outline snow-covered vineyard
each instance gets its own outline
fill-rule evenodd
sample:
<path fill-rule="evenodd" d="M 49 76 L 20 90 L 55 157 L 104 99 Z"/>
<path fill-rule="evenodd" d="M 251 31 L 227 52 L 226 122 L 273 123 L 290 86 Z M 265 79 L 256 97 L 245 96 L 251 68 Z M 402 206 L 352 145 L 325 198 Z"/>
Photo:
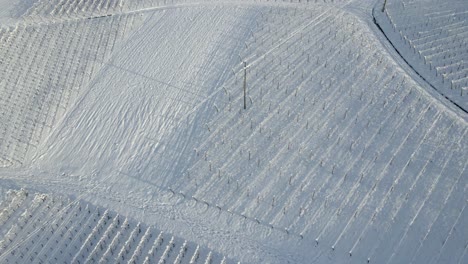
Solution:
<path fill-rule="evenodd" d="M 100 207 L 96 207 L 82 202 L 43 194 L 31 194 L 24 190 L 10 191 L 0 205 L 0 233 L 2 237 L 0 244 L 0 262 L 5 263 L 23 263 L 27 262 L 52 263 L 215 263 L 231 263 L 233 262 L 215 252 L 166 233 L 160 231 L 156 228 L 143 224 Z"/>
<path fill-rule="evenodd" d="M 378 16 L 380 22 L 392 42 L 414 68 L 443 94 L 451 99 L 467 112 L 468 110 L 468 5 L 465 0 L 440 1 L 436 0 L 388 0 L 384 14 L 380 12 L 375 12 Z M 380 6 L 374 11 L 380 11 Z"/>
<path fill-rule="evenodd" d="M 366 0 L 274 1 L 171 1 L 106 1 L 38 0 L 16 8 L 0 31 L 0 222 L 0 262 L 67 263 L 232 263 L 468 263 L 468 175 L 466 169 L 468 159 L 467 114 L 460 106 L 466 105 L 463 45 L 466 38 L 463 1 L 452 0 L 438 16 L 428 8 L 416 13 L 416 1 L 388 0 L 386 12 L 381 12 L 383 1 Z M 445 28 L 438 19 L 450 13 L 448 7 L 455 8 Z M 435 80 L 453 83 L 452 87 L 427 82 Z M 373 13 L 385 34 L 374 24 Z M 424 71 L 424 55 L 430 70 Z"/>
<path fill-rule="evenodd" d="M 125 33 L 138 18 L 134 16 L 121 15 L 110 18 L 104 23 L 86 19 L 66 21 L 62 23 L 38 24 L 20 23 L 14 27 L 3 28 L 0 32 L 0 54 L 2 61 L 0 100 L 0 135 L 2 139 L 0 143 L 0 167 L 20 165 L 24 162 L 29 152 L 37 150 L 38 145 L 47 137 L 83 89 L 92 79 L 120 41 L 125 37 Z"/>

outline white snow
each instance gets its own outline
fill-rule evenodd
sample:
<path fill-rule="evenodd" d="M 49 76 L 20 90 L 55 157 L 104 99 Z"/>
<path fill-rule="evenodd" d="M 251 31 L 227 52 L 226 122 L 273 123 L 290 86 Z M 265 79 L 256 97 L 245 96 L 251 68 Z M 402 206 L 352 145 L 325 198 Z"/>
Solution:
<path fill-rule="evenodd" d="M 134 260 L 138 263 L 173 262 L 221 263 L 235 261 L 254 263 L 442 263 L 464 263 L 467 257 L 467 131 L 467 115 L 428 85 L 399 56 L 373 22 L 372 7 L 381 8 L 380 0 L 343 1 L 39 1 L 15 24 L 2 28 L 0 45 L 2 65 L 0 87 L 0 189 L 27 189 L 30 194 L 26 200 L 20 190 L 4 197 L 0 221 L 7 221 L 0 229 L 5 247 L 0 250 L 0 258 L 15 260 L 23 251 L 25 259 L 92 263 Z M 56 220 L 72 241 L 66 245 L 46 236 Z M 48 245 L 34 254 L 26 246 L 43 242 Z M 76 213 L 78 204 L 87 209 L 89 214 Z M 247 90 L 245 110 L 243 91 L 244 76 Z M 28 227 L 18 234 L 16 225 Z M 41 203 L 40 197 L 56 197 Z M 73 234 L 72 226 L 84 226 Z M 34 220 L 25 218 L 30 211 Z M 41 236 L 34 239 L 27 232 Z"/>
<path fill-rule="evenodd" d="M 18 23 L 21 17 L 26 11 L 27 10 L 33 6 L 36 1 L 37 0 L 20 0 L 22 1 L 16 0 L 0 0 L 0 27 L 7 25 Z"/>
<path fill-rule="evenodd" d="M 468 108 L 468 22 L 468 4 L 463 0 L 440 1 L 434 0 L 428 0 L 414 1 L 403 0 L 399 1 L 389 1 L 383 13 L 378 6 L 374 11 L 378 21 L 391 41 L 412 67 L 416 70 L 442 94 L 454 102 L 466 112 Z"/>
<path fill-rule="evenodd" d="M 23 190 L 10 192 L 7 198 L 10 202 L 6 205 L 16 207 L 16 217 L 10 217 L 7 222 L 2 221 L 2 231 L 8 230 L 8 234 L 2 234 L 0 245 L 2 254 L 0 258 L 2 263 L 27 262 L 41 262 L 46 260 L 50 262 L 95 263 L 119 263 L 130 262 L 141 263 L 146 259 L 152 263 L 152 258 L 157 259 L 162 263 L 167 261 L 172 262 L 177 256 L 182 261 L 187 263 L 192 257 L 220 262 L 227 258 L 207 249 L 168 234 L 164 234 L 156 229 L 144 225 L 99 207 L 94 207 L 76 200 L 68 200 L 61 197 L 52 197 L 41 194 L 32 194 Z M 178 247 L 184 254 L 175 255 Z M 158 253 L 165 246 L 164 254 Z M 16 203 L 17 198 L 21 200 L 20 204 Z"/>

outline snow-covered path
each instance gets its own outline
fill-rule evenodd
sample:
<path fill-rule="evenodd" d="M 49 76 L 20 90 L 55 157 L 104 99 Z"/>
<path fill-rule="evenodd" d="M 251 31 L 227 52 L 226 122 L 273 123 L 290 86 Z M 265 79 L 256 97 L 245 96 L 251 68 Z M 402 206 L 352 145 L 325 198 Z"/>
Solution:
<path fill-rule="evenodd" d="M 115 1 L 91 14 L 96 19 L 85 19 L 91 7 L 51 11 L 49 2 L 28 10 L 26 25 L 2 31 L 9 34 L 0 51 L 9 62 L 7 70 L 16 74 L 19 65 L 30 64 L 28 70 L 49 81 L 38 86 L 28 74 L 3 82 L 0 91 L 11 96 L 2 97 L 3 139 L 0 143 L 1 157 L 0 182 L 2 188 L 21 188 L 71 197 L 108 209 L 220 253 L 234 260 L 252 263 L 440 263 L 450 257 L 463 264 L 466 257 L 467 148 L 467 116 L 450 107 L 450 102 L 422 85 L 385 44 L 372 22 L 372 9 L 376 1 L 356 0 L 331 3 L 306 3 L 182 1 L 164 8 L 148 0 L 131 4 Z M 32 26 L 35 38 L 57 32 L 40 43 L 57 43 L 58 53 L 49 50 L 44 61 L 57 61 L 55 68 L 45 69 L 42 57 L 14 53 L 9 48 L 27 38 Z M 50 109 L 28 123 L 29 112 L 8 112 L 11 107 L 23 108 L 17 102 L 21 99 L 30 104 L 29 111 L 40 114 L 35 103 L 27 99 L 33 88 L 53 99 L 42 104 Z M 76 41 L 78 34 L 60 34 L 69 27 L 80 31 L 83 25 L 84 40 Z M 34 25 L 38 19 L 54 19 L 59 16 L 65 21 L 60 23 Z M 247 109 L 243 109 L 244 61 L 246 65 Z M 48 92 L 51 82 L 59 92 L 67 91 L 68 96 Z M 8 88 L 11 80 L 21 89 L 19 95 Z M 68 65 L 68 74 L 60 74 L 62 65 Z M 14 134 L 17 129 L 24 131 L 21 139 Z M 42 47 L 28 44 L 36 53 Z M 93 27 L 100 27 L 99 35 L 92 31 Z M 76 52 L 66 53 L 71 44 Z"/>

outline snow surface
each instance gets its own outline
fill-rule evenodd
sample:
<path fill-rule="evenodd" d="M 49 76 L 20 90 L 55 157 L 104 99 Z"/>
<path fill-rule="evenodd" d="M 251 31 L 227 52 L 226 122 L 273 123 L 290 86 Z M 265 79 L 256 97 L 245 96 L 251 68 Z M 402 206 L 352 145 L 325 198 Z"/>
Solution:
<path fill-rule="evenodd" d="M 440 1 L 436 0 L 422 0 L 418 1 L 406 0 L 395 1 L 389 0 L 383 13 L 379 6 L 374 12 L 386 35 L 412 66 L 416 70 L 442 94 L 446 96 L 466 112 L 468 111 L 468 5 L 465 0 Z"/>
<path fill-rule="evenodd" d="M 228 260 L 256 263 L 466 263 L 468 239 L 467 188 L 467 115 L 420 78 L 396 52 L 373 22 L 372 8 L 383 3 L 371 0 L 337 1 L 103 1 L 38 1 L 27 10 L 16 24 L 3 26 L 0 33 L 1 74 L 0 83 L 0 188 L 3 199 L 2 208 L 15 205 L 5 190 L 25 188 L 36 197 L 58 197 L 56 216 L 71 215 L 60 225 L 79 225 L 86 216 L 72 217 L 66 204 L 83 204 L 119 215 L 131 217 L 129 221 L 153 228 L 171 235 L 180 251 L 185 240 L 219 263 L 224 255 Z M 2 238 L 7 247 L 0 249 L 0 258 L 14 260 L 13 252 L 27 252 L 25 245 L 51 239 L 29 223 L 24 232 L 35 232 L 42 237 L 35 240 L 27 235 L 15 235 L 15 242 L 9 242 L 5 234 Z M 89 242 L 80 242 L 70 258 L 60 253 L 34 258 L 33 262 L 50 260 L 95 262 L 94 249 L 101 258 L 107 250 L 91 246 Z M 29 211 L 34 197 L 20 204 L 19 212 Z M 114 247 L 110 239 L 100 243 L 107 249 Z M 11 225 L 1 225 L 1 235 L 9 232 Z M 244 76 L 247 90 L 245 110 L 243 93 Z M 39 214 L 51 214 L 46 209 L 35 210 Z M 65 247 L 57 241 L 57 249 Z M 13 219 L 22 219 L 20 212 Z M 130 243 L 134 251 L 138 245 Z"/>
<path fill-rule="evenodd" d="M 26 0 L 18 1 L 4 0 L 0 0 L 0 25 L 6 25 L 18 23 L 19 20 L 26 10 L 28 9 L 34 4 L 35 0 Z"/>
<path fill-rule="evenodd" d="M 10 191 L 1 206 L 0 220 L 3 239 L 0 243 L 3 253 L 1 257 L 1 263 L 30 262 L 57 262 L 62 261 L 76 263 L 161 263 L 169 262 L 180 263 L 191 263 L 195 261 L 206 263 L 214 262 L 221 263 L 228 263 L 233 262 L 225 257 L 200 246 L 187 241 L 162 232 L 153 227 L 138 222 L 105 209 L 74 200 L 42 194 L 32 194 L 22 189 L 18 191 Z"/>

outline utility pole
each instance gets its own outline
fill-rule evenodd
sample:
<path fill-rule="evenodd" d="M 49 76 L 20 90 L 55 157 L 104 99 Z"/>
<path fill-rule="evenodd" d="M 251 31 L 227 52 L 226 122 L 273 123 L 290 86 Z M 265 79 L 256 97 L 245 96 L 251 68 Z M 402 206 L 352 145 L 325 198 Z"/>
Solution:
<path fill-rule="evenodd" d="M 387 0 L 384 0 L 384 3 L 382 8 L 382 12 L 386 12 L 385 11 Z"/>
<path fill-rule="evenodd" d="M 246 109 L 246 63 L 244 60 L 244 80 L 243 85 L 244 101 L 244 109 Z"/>

